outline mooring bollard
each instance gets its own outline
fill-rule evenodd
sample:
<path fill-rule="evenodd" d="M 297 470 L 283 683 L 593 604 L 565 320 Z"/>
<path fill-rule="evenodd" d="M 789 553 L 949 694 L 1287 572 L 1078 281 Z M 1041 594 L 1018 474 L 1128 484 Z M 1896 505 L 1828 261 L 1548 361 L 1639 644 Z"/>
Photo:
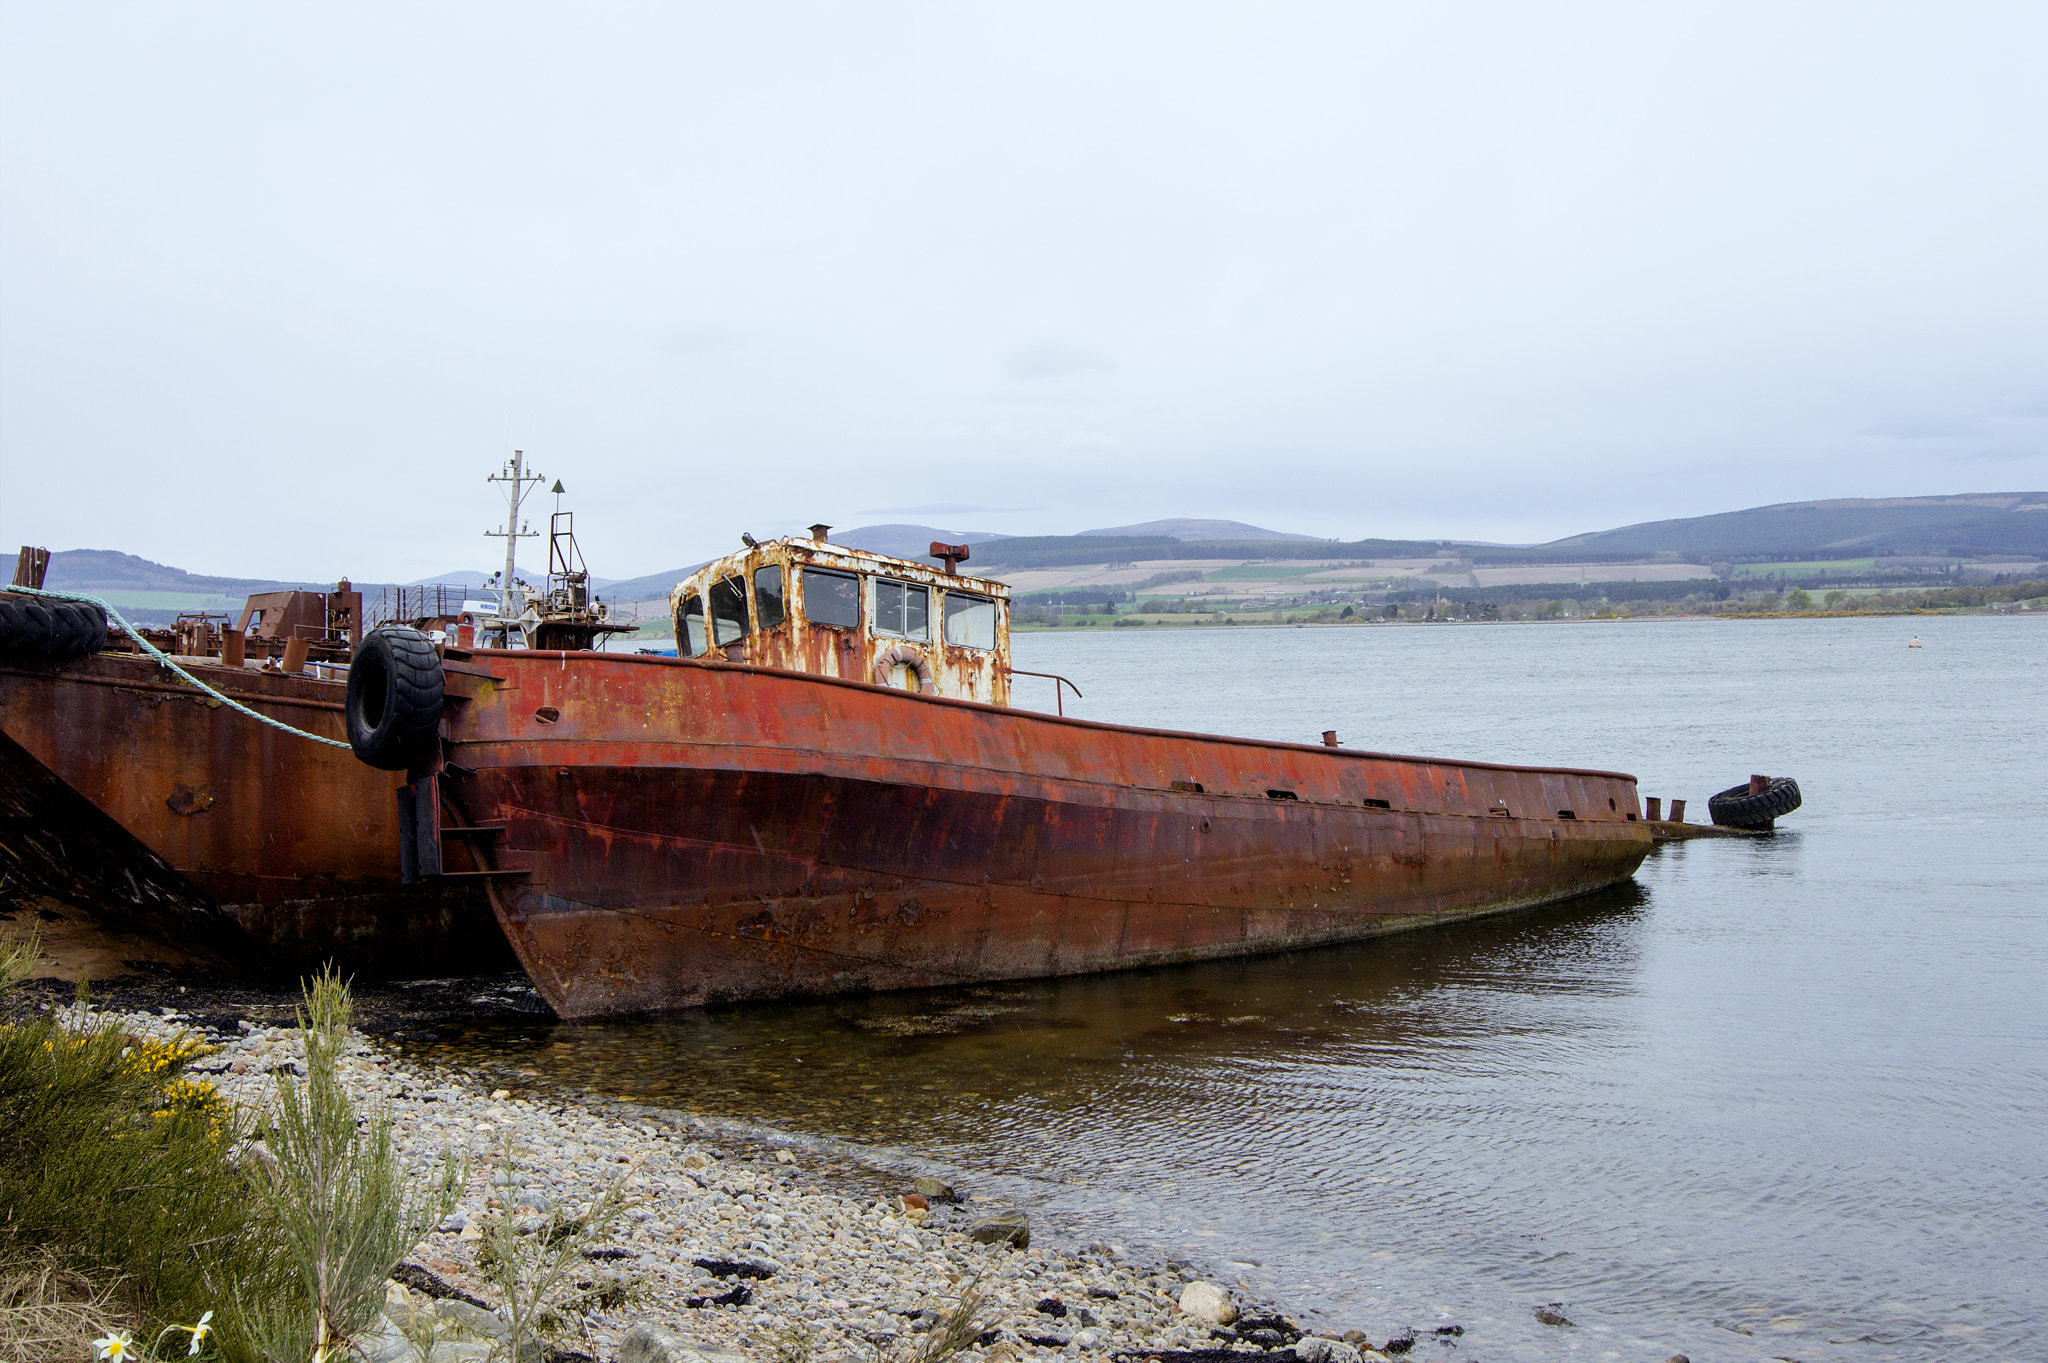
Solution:
<path fill-rule="evenodd" d="M 1337 730 L 1327 730 L 1322 732 L 1322 742 L 1324 746 L 1334 748 L 1339 746 Z"/>
<path fill-rule="evenodd" d="M 1770 777 L 1762 775 L 1752 774 L 1749 779 L 1749 794 L 1763 794 L 1770 786 Z"/>
<path fill-rule="evenodd" d="M 1671 802 L 1669 820 L 1674 823 L 1685 823 L 1686 800 L 1674 798 Z"/>
<path fill-rule="evenodd" d="M 296 636 L 286 640 L 280 670 L 287 674 L 298 674 L 304 671 L 308 655 L 308 642 L 305 638 Z"/>
<path fill-rule="evenodd" d="M 221 634 L 221 666 L 239 669 L 245 665 L 245 635 L 243 631 L 223 627 Z"/>
<path fill-rule="evenodd" d="M 1645 797 L 1646 820 L 1654 822 L 1662 820 L 1662 797 Z"/>

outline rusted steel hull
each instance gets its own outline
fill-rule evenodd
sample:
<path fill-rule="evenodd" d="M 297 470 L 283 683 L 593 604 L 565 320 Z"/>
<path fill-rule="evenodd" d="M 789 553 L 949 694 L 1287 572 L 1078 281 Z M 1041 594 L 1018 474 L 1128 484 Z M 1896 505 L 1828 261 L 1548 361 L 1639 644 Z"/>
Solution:
<path fill-rule="evenodd" d="M 1543 903 L 1609 886 L 1632 875 L 1652 845 L 1629 775 L 1428 760 L 1101 725 L 793 673 L 689 661 L 479 651 L 473 663 L 497 676 L 445 719 L 443 789 L 463 819 L 500 825 L 493 904 L 530 978 L 563 1017 L 585 1018 L 747 999 L 1067 975 L 1287 950 Z"/>
<path fill-rule="evenodd" d="M 0 864 L 21 881 L 114 922 L 259 973 L 298 974 L 331 960 L 351 973 L 403 978 L 510 968 L 509 954 L 480 888 L 448 883 L 400 884 L 396 789 L 403 777 L 370 769 L 345 749 L 314 744 L 260 725 L 196 693 L 142 656 L 103 654 L 56 666 L 0 664 Z M 342 683 L 193 663 L 192 673 L 262 713 L 326 737 L 343 738 Z"/>

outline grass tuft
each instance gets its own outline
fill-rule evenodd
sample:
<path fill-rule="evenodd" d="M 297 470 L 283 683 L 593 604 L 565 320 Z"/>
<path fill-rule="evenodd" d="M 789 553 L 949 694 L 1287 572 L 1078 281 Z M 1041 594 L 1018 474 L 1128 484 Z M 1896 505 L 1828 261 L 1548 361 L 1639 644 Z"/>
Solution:
<path fill-rule="evenodd" d="M 348 1042 L 353 999 L 346 984 L 330 970 L 311 982 L 299 1018 L 306 1073 L 303 1084 L 280 1074 L 276 1099 L 266 1116 L 266 1141 L 272 1161 L 261 1199 L 262 1221 L 297 1289 L 275 1299 L 243 1291 L 236 1293 L 237 1316 L 255 1355 L 281 1363 L 324 1357 L 373 1326 L 384 1301 L 386 1279 L 400 1260 L 454 1204 L 462 1176 L 454 1161 L 444 1156 L 439 1182 L 414 1192 L 393 1153 L 389 1112 L 379 1109 L 361 1119 L 340 1078 L 340 1058 Z"/>
<path fill-rule="evenodd" d="M 54 1359 L 85 1360 L 92 1355 L 92 1340 L 131 1330 L 134 1322 L 119 1307 L 114 1290 L 62 1265 L 55 1255 L 44 1253 L 0 1271 L 0 1363 L 46 1363 Z"/>

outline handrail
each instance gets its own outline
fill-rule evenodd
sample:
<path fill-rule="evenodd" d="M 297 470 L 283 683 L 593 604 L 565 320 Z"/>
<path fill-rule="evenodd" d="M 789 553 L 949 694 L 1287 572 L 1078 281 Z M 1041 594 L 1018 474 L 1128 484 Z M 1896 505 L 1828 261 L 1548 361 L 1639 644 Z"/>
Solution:
<path fill-rule="evenodd" d="M 1077 685 L 1060 675 L 1013 668 L 1005 668 L 1010 675 L 1027 675 L 1055 680 L 1056 712 L 1063 718 L 1063 694 L 1060 688 L 1061 684 L 1073 689 L 1078 699 L 1083 697 Z"/>

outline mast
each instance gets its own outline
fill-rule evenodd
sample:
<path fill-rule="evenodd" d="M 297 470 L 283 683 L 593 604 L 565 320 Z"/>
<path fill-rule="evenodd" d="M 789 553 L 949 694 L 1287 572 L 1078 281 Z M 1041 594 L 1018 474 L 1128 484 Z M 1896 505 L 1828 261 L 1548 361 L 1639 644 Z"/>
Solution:
<path fill-rule="evenodd" d="M 508 461 L 504 472 L 487 477 L 487 482 L 506 484 L 505 494 L 508 502 L 508 513 L 504 531 L 486 530 L 486 537 L 501 537 L 507 539 L 505 563 L 501 580 L 498 613 L 500 620 L 509 621 L 517 617 L 510 607 L 515 577 L 516 542 L 518 538 L 537 537 L 538 533 L 523 525 L 518 518 L 523 499 L 529 494 L 529 485 L 543 481 L 543 475 L 527 472 L 523 460 L 523 451 L 515 450 L 512 460 Z"/>

